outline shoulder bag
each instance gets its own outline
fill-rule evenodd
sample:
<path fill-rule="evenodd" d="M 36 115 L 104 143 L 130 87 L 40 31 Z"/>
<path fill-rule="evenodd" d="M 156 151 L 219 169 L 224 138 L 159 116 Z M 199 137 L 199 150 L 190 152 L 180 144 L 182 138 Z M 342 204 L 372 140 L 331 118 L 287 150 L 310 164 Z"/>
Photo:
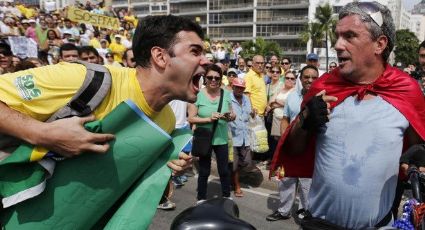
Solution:
<path fill-rule="evenodd" d="M 212 142 L 214 134 L 218 124 L 218 120 L 215 120 L 213 124 L 212 130 L 209 129 L 204 127 L 197 127 L 194 131 L 193 138 L 192 155 L 194 156 L 201 157 L 205 157 L 211 155 L 212 147 Z M 219 104 L 217 112 L 220 112 L 222 107 L 223 99 L 224 95 L 224 91 L 222 88 L 220 92 L 221 93 L 220 98 Z"/>

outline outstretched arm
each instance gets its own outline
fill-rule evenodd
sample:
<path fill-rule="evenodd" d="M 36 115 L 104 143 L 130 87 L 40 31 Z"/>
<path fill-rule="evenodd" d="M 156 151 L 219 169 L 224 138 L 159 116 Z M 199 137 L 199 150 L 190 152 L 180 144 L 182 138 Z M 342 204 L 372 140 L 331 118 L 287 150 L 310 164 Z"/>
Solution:
<path fill-rule="evenodd" d="M 95 120 L 94 116 L 79 118 L 81 117 L 75 117 L 63 119 L 47 123 L 39 121 L 12 109 L 2 102 L 0 102 L 0 133 L 12 136 L 25 141 L 33 145 L 42 146 L 63 156 L 70 157 L 78 155 L 84 152 L 104 153 L 109 149 L 109 145 L 107 142 L 115 138 L 113 134 L 98 134 L 89 132 L 82 126 L 87 122 Z"/>

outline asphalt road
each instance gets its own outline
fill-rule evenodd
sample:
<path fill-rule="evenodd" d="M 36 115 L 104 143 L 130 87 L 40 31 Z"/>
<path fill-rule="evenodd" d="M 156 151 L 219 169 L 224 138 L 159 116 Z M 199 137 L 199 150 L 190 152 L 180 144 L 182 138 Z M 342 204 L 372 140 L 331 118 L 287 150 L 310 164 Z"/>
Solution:
<path fill-rule="evenodd" d="M 277 195 L 278 192 L 260 188 L 243 188 L 245 196 L 241 198 L 232 197 L 239 207 L 240 217 L 241 219 L 248 222 L 260 230 L 297 230 L 299 229 L 292 218 L 288 220 L 282 220 L 271 222 L 267 221 L 265 217 L 273 212 L 277 207 L 279 201 Z M 164 230 L 169 229 L 174 218 L 185 209 L 195 205 L 196 201 L 196 177 L 189 177 L 189 181 L 183 186 L 181 188 L 175 189 L 172 201 L 176 203 L 177 207 L 175 210 L 170 211 L 158 210 L 149 229 L 152 230 Z M 208 197 L 210 198 L 217 197 L 220 193 L 220 184 L 218 178 L 211 178 L 208 187 Z"/>

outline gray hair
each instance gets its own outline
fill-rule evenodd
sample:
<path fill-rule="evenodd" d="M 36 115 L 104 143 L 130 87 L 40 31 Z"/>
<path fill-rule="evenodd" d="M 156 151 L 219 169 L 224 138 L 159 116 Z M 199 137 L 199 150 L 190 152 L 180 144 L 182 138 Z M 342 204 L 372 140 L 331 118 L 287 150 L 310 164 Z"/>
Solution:
<path fill-rule="evenodd" d="M 387 47 L 385 49 L 382 54 L 384 61 L 387 61 L 392 50 L 394 48 L 396 36 L 394 23 L 391 14 L 390 10 L 385 6 L 375 1 L 371 3 L 378 8 L 382 15 L 383 23 L 380 28 L 375 22 L 369 14 L 361 9 L 359 5 L 363 3 L 355 2 L 349 3 L 342 8 L 339 13 L 339 20 L 347 16 L 354 15 L 359 15 L 361 20 L 361 21 L 365 23 L 371 36 L 372 40 L 376 41 L 379 37 L 379 36 L 383 35 L 387 37 L 388 41 Z"/>

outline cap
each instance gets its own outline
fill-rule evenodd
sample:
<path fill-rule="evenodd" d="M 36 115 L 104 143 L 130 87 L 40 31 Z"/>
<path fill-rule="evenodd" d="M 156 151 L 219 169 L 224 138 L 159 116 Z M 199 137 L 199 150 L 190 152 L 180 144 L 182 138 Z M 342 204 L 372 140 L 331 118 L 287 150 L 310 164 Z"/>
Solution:
<path fill-rule="evenodd" d="M 115 39 L 118 38 L 122 39 L 122 36 L 120 35 L 115 35 Z"/>
<path fill-rule="evenodd" d="M 318 55 L 314 53 L 311 53 L 307 55 L 307 60 L 318 60 L 319 59 Z"/>
<path fill-rule="evenodd" d="M 23 24 L 28 23 L 28 20 L 24 19 L 23 19 L 21 23 Z"/>
<path fill-rule="evenodd" d="M 232 81 L 232 85 L 234 86 L 243 87 L 241 88 L 246 88 L 245 83 L 246 82 L 242 79 L 240 78 L 236 78 Z"/>
<path fill-rule="evenodd" d="M 228 75 L 233 72 L 235 74 L 237 74 L 237 70 L 234 68 L 229 68 L 227 72 L 227 76 Z"/>
<path fill-rule="evenodd" d="M 105 39 L 101 39 L 100 42 L 107 42 L 109 41 Z"/>
<path fill-rule="evenodd" d="M 119 31 L 124 30 L 126 30 L 122 27 L 119 27 Z"/>
<path fill-rule="evenodd" d="M 33 19 L 29 19 L 28 22 L 29 23 L 35 23 L 37 22 Z"/>

